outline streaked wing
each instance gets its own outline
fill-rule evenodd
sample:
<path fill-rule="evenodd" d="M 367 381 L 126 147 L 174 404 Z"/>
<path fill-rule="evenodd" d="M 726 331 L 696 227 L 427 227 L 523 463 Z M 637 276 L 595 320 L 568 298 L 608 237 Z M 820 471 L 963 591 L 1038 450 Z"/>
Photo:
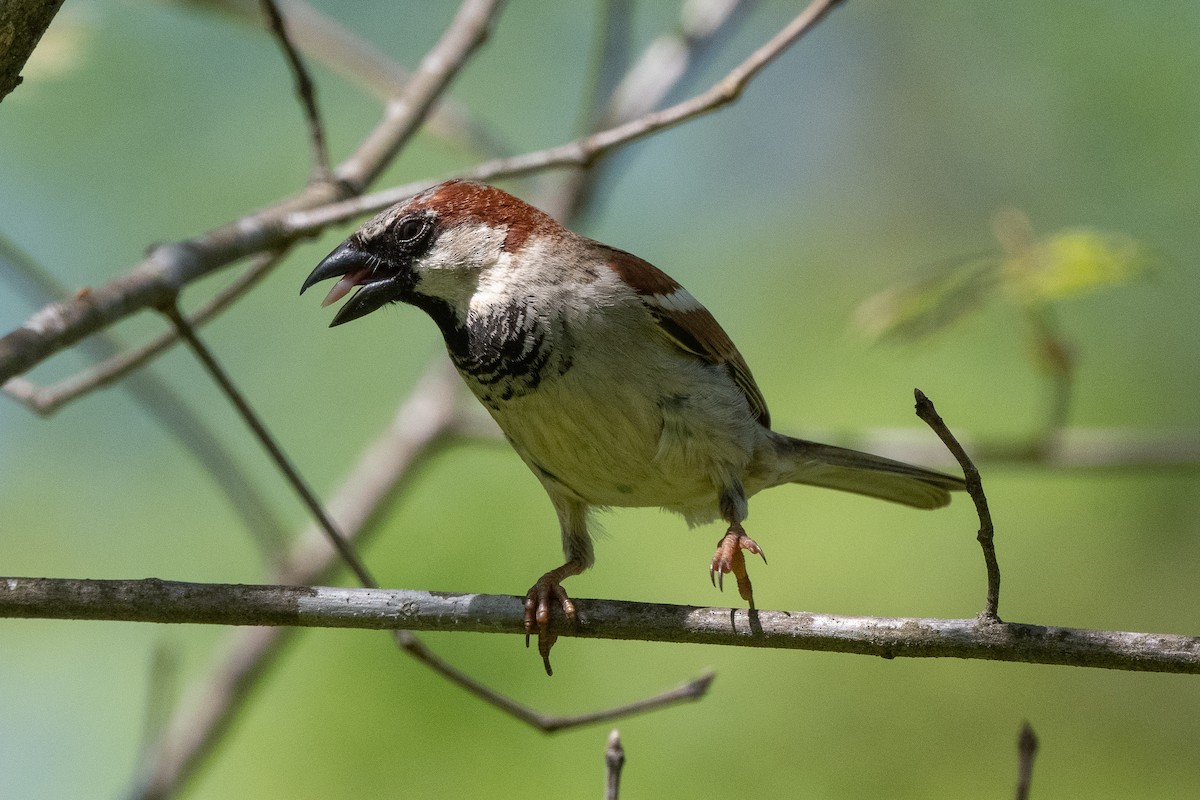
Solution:
<path fill-rule="evenodd" d="M 682 350 L 726 369 L 747 400 L 756 419 L 765 427 L 770 427 L 769 412 L 765 401 L 744 359 L 728 335 L 708 310 L 676 281 L 654 266 L 632 254 L 609 247 L 613 257 L 609 265 L 636 291 L 666 337 Z"/>

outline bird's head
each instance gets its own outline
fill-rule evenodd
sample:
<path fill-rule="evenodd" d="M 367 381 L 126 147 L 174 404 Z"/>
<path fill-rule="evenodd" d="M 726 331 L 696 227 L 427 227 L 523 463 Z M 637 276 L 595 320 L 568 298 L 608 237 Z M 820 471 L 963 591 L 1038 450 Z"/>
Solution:
<path fill-rule="evenodd" d="M 548 239 L 570 235 L 545 213 L 492 186 L 453 179 L 389 208 L 367 222 L 322 260 L 302 284 L 301 293 L 320 281 L 339 277 L 322 304 L 329 305 L 358 289 L 333 317 L 331 327 L 356 319 L 390 303 L 405 302 L 421 307 L 440 321 L 444 313 L 463 320 L 470 300 L 491 273 L 519 270 L 531 247 Z"/>

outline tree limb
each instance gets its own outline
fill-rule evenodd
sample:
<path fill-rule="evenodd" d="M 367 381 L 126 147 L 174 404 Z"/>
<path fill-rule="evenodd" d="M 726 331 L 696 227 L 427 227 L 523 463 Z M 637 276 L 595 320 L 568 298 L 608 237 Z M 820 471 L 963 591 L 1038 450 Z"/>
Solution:
<path fill-rule="evenodd" d="M 752 79 L 833 9 L 842 0 L 814 0 L 783 29 L 707 90 L 669 107 L 551 148 L 506 158 L 494 159 L 458 173 L 459 177 L 485 181 L 519 176 L 554 168 L 587 166 L 616 148 L 715 111 L 737 100 Z M 292 235 L 309 235 L 331 224 L 342 222 L 383 209 L 437 183 L 438 179 L 425 179 L 316 208 L 311 207 L 290 214 L 283 224 Z M 0 358 L 0 378 L 3 377 L 3 362 Z"/>
<path fill-rule="evenodd" d="M 447 30 L 426 56 L 404 90 L 388 103 L 382 121 L 370 132 L 356 150 L 335 169 L 334 181 L 311 184 L 301 193 L 187 240 L 156 247 L 149 257 L 124 275 L 96 288 L 80 290 L 70 299 L 45 306 L 21 327 L 0 338 L 0 385 L 60 350 L 136 311 L 164 306 L 188 284 L 220 268 L 264 250 L 283 248 L 298 237 L 286 233 L 282 222 L 289 212 L 321 206 L 361 191 L 389 164 L 393 156 L 418 128 L 425 114 L 484 39 L 500 5 L 499 0 L 464 0 Z"/>
<path fill-rule="evenodd" d="M 976 619 L 888 618 L 724 608 L 711 608 L 605 600 L 577 600 L 578 626 L 565 625 L 559 611 L 554 617 L 559 636 L 843 652 L 884 657 L 949 657 L 1154 672 L 1200 674 L 1200 636 L 1090 630 L 1016 623 L 983 623 Z M 94 580 L 0 577 L 0 617 L 43 618 L 201 624 L 346 628 L 523 634 L 523 597 L 400 590 L 254 585 L 202 584 L 157 580 Z"/>
<path fill-rule="evenodd" d="M 0 7 L 0 102 L 22 82 L 21 71 L 62 4 L 63 0 L 6 0 Z"/>
<path fill-rule="evenodd" d="M 497 4 L 467 0 L 444 37 L 425 59 L 403 95 L 389 104 L 383 120 L 365 139 L 357 151 L 336 167 L 334 184 L 313 184 L 302 194 L 183 242 L 158 247 L 150 257 L 124 275 L 93 289 L 81 291 L 69 300 L 44 307 L 19 328 L 0 338 L 0 385 L 31 368 L 54 353 L 136 311 L 161 306 L 192 281 L 261 250 L 282 247 L 298 238 L 314 235 L 327 226 L 391 204 L 429 186 L 434 181 L 424 180 L 371 195 L 365 203 L 337 202 L 360 191 L 375 177 L 412 133 L 441 90 L 484 36 Z M 464 177 L 487 179 L 525 174 L 558 166 L 584 166 L 616 147 L 706 114 L 733 102 L 755 76 L 828 13 L 841 0 L 813 0 L 791 23 L 705 92 L 666 109 L 559 146 L 513 158 L 490 161 L 460 173 Z"/>

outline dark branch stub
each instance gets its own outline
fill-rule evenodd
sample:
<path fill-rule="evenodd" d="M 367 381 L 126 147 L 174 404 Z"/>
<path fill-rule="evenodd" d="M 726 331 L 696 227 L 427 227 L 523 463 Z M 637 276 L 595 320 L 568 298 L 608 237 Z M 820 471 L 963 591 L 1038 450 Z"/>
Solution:
<path fill-rule="evenodd" d="M 1015 796 L 1017 800 L 1028 800 L 1031 784 L 1033 765 L 1039 745 L 1038 740 L 1030 724 L 1025 721 L 1018 736 L 1017 748 L 1018 752 L 1018 778 Z"/>
<path fill-rule="evenodd" d="M 606 792 L 605 796 L 606 800 L 619 800 L 619 787 L 621 774 L 625 761 L 625 752 L 620 739 L 619 731 L 615 728 L 609 736 L 605 753 L 605 759 L 607 771 Z"/>
<path fill-rule="evenodd" d="M 977 538 L 983 551 L 987 575 L 987 595 L 985 607 L 979 616 L 980 621 L 988 623 L 1001 623 L 998 613 L 1000 574 L 994 544 L 994 528 L 978 469 L 938 413 L 931 400 L 919 389 L 914 389 L 916 413 L 939 437 L 963 469 L 966 488 L 975 505 L 980 524 Z"/>

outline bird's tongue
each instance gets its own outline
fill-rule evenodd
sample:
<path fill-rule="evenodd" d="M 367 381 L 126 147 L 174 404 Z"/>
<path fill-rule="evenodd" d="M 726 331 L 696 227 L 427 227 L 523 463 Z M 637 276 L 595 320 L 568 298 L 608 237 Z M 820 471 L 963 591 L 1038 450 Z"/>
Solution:
<path fill-rule="evenodd" d="M 336 302 L 345 296 L 354 288 L 366 282 L 370 272 L 367 268 L 347 274 L 337 281 L 323 300 L 321 306 L 325 307 Z"/>

